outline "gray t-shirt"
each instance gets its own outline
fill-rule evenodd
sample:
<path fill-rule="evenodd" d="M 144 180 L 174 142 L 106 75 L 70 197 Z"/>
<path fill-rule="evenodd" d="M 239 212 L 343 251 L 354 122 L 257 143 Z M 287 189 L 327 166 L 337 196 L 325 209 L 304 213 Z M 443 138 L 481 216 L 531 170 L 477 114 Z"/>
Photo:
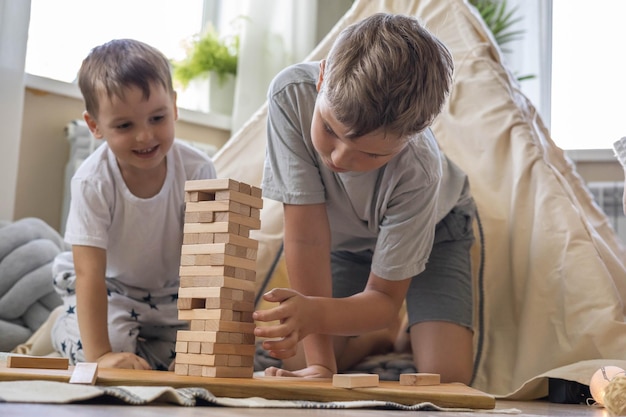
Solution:
<path fill-rule="evenodd" d="M 288 204 L 300 205 L 325 203 L 330 223 L 332 251 L 357 252 L 369 250 L 373 253 L 371 270 L 377 275 L 388 280 L 400 280 L 414 276 L 423 271 L 433 244 L 435 226 L 454 206 L 470 199 L 466 175 L 442 154 L 432 133 L 429 129 L 410 140 L 407 146 L 384 166 L 374 171 L 335 173 L 326 167 L 313 147 L 310 132 L 317 92 L 316 87 L 320 65 L 316 62 L 294 65 L 282 71 L 271 84 L 268 99 L 268 144 L 262 186 L 265 197 Z"/>

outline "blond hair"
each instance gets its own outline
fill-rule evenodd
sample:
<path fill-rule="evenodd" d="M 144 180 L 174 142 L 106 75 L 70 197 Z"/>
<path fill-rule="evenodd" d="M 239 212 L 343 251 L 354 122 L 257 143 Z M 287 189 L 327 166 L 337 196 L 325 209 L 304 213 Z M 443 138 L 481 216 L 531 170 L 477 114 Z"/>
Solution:
<path fill-rule="evenodd" d="M 142 90 L 145 99 L 149 98 L 151 85 L 162 85 L 168 92 L 173 93 L 173 88 L 170 65 L 166 57 L 157 49 L 140 41 L 129 39 L 116 39 L 96 47 L 91 50 L 89 54 L 83 61 L 78 74 L 78 83 L 85 102 L 85 108 L 93 117 L 97 117 L 99 106 L 98 99 L 103 91 L 109 99 L 115 96 L 123 99 L 125 89 L 131 86 L 135 86 Z"/>
<path fill-rule="evenodd" d="M 453 70 L 453 59 L 444 44 L 430 33 L 414 18 L 409 16 L 378 13 L 348 27 L 340 33 L 327 57 L 321 91 L 338 121 L 351 129 L 350 136 L 358 137 L 379 129 L 405 137 L 420 132 L 430 125 L 441 110 L 450 89 Z"/>

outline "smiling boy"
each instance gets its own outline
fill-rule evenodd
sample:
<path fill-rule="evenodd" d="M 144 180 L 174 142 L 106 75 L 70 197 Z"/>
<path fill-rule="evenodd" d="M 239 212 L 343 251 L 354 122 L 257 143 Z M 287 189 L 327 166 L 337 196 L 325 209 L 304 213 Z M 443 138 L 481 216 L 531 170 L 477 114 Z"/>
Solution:
<path fill-rule="evenodd" d="M 207 156 L 175 139 L 175 123 L 177 119 L 176 94 L 173 89 L 169 63 L 165 56 L 153 47 L 134 40 L 123 39 L 111 41 L 93 49 L 84 61 L 79 72 L 78 81 L 85 103 L 84 118 L 95 139 L 105 140 L 81 165 L 71 180 L 71 202 L 64 239 L 72 245 L 72 252 L 63 253 L 56 258 L 53 268 L 55 288 L 64 298 L 65 313 L 60 316 L 52 331 L 53 344 L 58 352 L 75 363 L 85 361 L 98 362 L 101 367 L 148 369 L 167 369 L 172 362 L 177 330 L 185 327 L 187 323 L 178 320 L 176 303 L 179 284 L 178 272 L 184 219 L 184 183 L 188 180 L 216 177 L 214 165 Z"/>
<path fill-rule="evenodd" d="M 272 309 L 254 312 L 255 320 L 279 323 L 255 329 L 269 355 L 283 360 L 294 356 L 301 341 L 307 362 L 299 369 L 267 368 L 267 375 L 329 377 L 339 371 L 336 358 L 343 356 L 347 338 L 392 326 L 405 299 L 407 305 L 409 332 L 414 361 L 419 372 L 440 373 L 442 381 L 470 383 L 473 365 L 472 298 L 470 251 L 473 241 L 472 221 L 475 211 L 466 175 L 441 153 L 429 126 L 441 110 L 451 84 L 453 65 L 448 49 L 411 17 L 380 13 L 342 30 L 324 61 L 294 65 L 275 77 L 268 95 L 268 141 L 263 182 L 264 197 L 284 202 L 284 251 L 291 289 L 277 288 L 265 294 L 263 299 L 280 304 Z"/>

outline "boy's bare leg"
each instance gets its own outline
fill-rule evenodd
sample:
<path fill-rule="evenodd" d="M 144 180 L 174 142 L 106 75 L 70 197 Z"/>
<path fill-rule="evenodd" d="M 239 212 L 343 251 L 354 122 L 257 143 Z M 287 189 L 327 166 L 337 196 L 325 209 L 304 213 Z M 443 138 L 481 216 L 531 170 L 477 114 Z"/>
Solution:
<path fill-rule="evenodd" d="M 453 323 L 440 321 L 420 322 L 410 328 L 410 336 L 415 364 L 419 372 L 440 374 L 442 382 L 459 382 L 469 385 L 472 376 L 473 366 L 473 332 L 467 328 Z"/>

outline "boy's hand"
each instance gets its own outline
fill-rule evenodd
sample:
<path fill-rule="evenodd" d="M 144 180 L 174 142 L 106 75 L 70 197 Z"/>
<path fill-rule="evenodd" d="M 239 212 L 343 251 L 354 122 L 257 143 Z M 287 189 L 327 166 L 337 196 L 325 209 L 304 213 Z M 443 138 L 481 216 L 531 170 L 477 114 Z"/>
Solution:
<path fill-rule="evenodd" d="M 267 350 L 272 357 L 284 359 L 294 356 L 297 350 L 297 345 L 300 340 L 312 332 L 312 327 L 315 316 L 311 298 L 303 295 L 293 290 L 284 288 L 276 288 L 264 294 L 263 299 L 269 302 L 279 302 L 279 306 L 267 310 L 254 312 L 253 316 L 254 320 L 265 322 L 277 321 L 278 324 L 255 328 L 254 336 L 275 339 L 263 341 L 263 348 Z"/>
<path fill-rule="evenodd" d="M 132 353 L 126 352 L 108 352 L 101 356 L 97 360 L 99 367 L 106 368 L 120 368 L 127 369 L 150 370 L 151 368 L 146 360 Z"/>
<path fill-rule="evenodd" d="M 312 365 L 300 370 L 294 371 L 290 371 L 274 367 L 270 367 L 265 370 L 265 376 L 291 377 L 316 378 L 332 378 L 333 374 L 333 371 L 321 365 Z"/>

